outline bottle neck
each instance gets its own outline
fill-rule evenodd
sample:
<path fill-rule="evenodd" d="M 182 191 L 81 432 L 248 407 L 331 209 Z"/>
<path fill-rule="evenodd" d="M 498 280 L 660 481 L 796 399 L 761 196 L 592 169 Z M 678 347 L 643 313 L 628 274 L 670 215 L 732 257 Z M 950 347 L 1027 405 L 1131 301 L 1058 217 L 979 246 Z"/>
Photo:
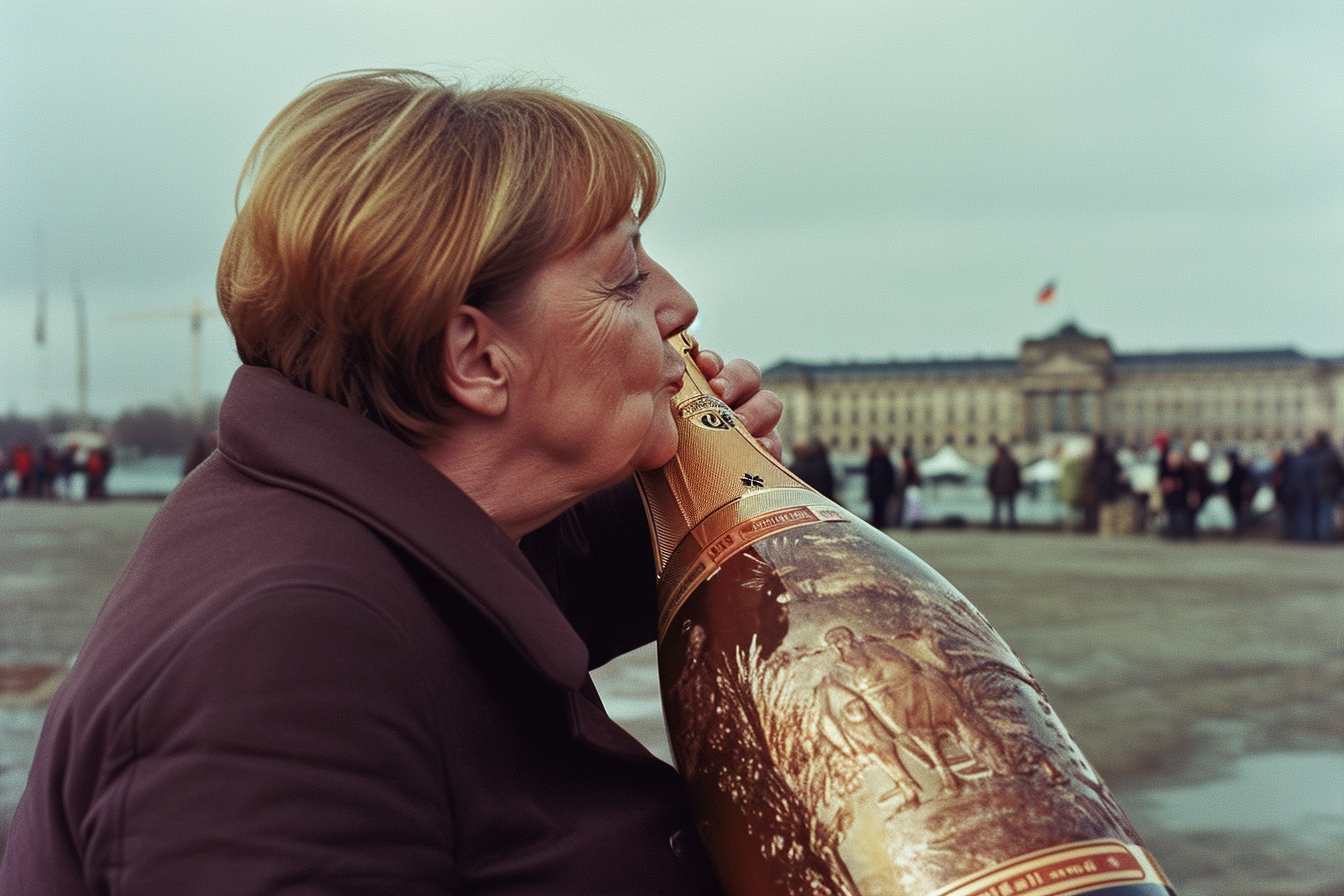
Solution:
<path fill-rule="evenodd" d="M 685 368 L 685 373 L 682 387 L 671 400 L 674 411 L 686 402 L 698 397 L 705 396 L 712 398 L 718 398 L 695 359 L 699 349 L 697 341 L 685 332 L 671 338 L 668 342 L 678 351 Z"/>
<path fill-rule="evenodd" d="M 662 468 L 637 475 L 653 535 L 660 575 L 679 544 L 707 518 L 724 507 L 748 499 L 751 504 L 768 493 L 787 488 L 791 493 L 808 487 L 772 457 L 741 424 L 728 406 L 717 396 L 694 360 L 698 347 L 691 338 L 681 334 L 671 340 L 684 359 L 686 371 L 682 389 L 671 400 L 679 438 L 676 456 Z M 783 504 L 790 505 L 800 500 L 795 496 L 780 496 Z"/>

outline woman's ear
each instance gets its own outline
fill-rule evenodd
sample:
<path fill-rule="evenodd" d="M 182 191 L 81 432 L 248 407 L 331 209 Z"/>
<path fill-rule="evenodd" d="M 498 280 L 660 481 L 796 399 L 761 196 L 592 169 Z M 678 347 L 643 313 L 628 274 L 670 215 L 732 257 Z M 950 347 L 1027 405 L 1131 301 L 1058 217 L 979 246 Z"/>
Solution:
<path fill-rule="evenodd" d="M 508 380 L 505 355 L 497 341 L 500 329 L 484 312 L 473 306 L 461 305 L 454 312 L 444 332 L 444 350 L 443 373 L 446 387 L 456 402 L 468 410 L 491 417 L 501 416 L 507 406 Z"/>

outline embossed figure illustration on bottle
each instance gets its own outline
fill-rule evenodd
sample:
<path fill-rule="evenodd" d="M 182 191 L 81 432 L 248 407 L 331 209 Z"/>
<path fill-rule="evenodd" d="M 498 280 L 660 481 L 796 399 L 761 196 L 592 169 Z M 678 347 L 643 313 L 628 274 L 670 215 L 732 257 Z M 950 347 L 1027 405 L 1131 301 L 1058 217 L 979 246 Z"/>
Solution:
<path fill-rule="evenodd" d="M 1061 724 L 1032 675 L 975 608 L 935 571 L 887 536 L 804 485 L 758 445 L 714 394 L 693 361 L 694 343 L 677 338 L 688 364 L 685 385 L 674 401 L 680 438 L 677 456 L 664 468 L 638 475 L 659 563 L 659 672 L 672 749 L 692 794 L 704 839 L 729 894 L 842 894 L 846 896 L 1043 896 L 1080 893 L 1156 896 L 1173 892 L 1123 812 Z"/>

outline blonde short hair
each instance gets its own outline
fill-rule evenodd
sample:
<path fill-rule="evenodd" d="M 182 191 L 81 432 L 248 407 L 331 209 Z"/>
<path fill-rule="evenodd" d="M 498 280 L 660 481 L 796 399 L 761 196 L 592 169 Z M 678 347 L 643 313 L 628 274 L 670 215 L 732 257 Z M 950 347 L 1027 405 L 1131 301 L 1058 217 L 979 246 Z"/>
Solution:
<path fill-rule="evenodd" d="M 420 447 L 449 423 L 455 406 L 442 383 L 442 337 L 452 312 L 463 302 L 486 308 L 497 305 L 542 264 L 587 243 L 632 210 L 642 222 L 657 202 L 663 168 L 658 150 L 641 130 L 604 111 L 545 88 L 510 86 L 464 89 L 415 71 L 380 71 L 339 75 L 308 88 L 269 124 L 248 156 L 239 184 L 237 217 L 224 245 L 217 280 L 218 300 L 244 363 L 274 368 L 295 384 L 360 412 L 411 444 Z"/>

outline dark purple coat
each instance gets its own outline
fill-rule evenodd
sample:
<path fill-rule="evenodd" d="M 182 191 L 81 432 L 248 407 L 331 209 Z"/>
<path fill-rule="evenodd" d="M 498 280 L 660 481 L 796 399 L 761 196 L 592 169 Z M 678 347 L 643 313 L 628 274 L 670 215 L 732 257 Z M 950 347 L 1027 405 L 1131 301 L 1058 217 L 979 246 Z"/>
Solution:
<path fill-rule="evenodd" d="M 67 682 L 53 701 L 0 871 L 0 892 L 8 894 L 545 894 L 718 893 L 691 824 L 679 776 L 605 715 L 587 670 L 653 635 L 652 557 L 634 490 L 597 496 L 528 539 L 538 570 L 478 507 L 402 442 L 342 407 L 295 388 L 269 370 L 242 368 L 221 409 L 220 451 L 195 470 L 164 504 L 110 596 Z M 568 618 L 537 573 L 563 598 L 576 598 Z"/>

